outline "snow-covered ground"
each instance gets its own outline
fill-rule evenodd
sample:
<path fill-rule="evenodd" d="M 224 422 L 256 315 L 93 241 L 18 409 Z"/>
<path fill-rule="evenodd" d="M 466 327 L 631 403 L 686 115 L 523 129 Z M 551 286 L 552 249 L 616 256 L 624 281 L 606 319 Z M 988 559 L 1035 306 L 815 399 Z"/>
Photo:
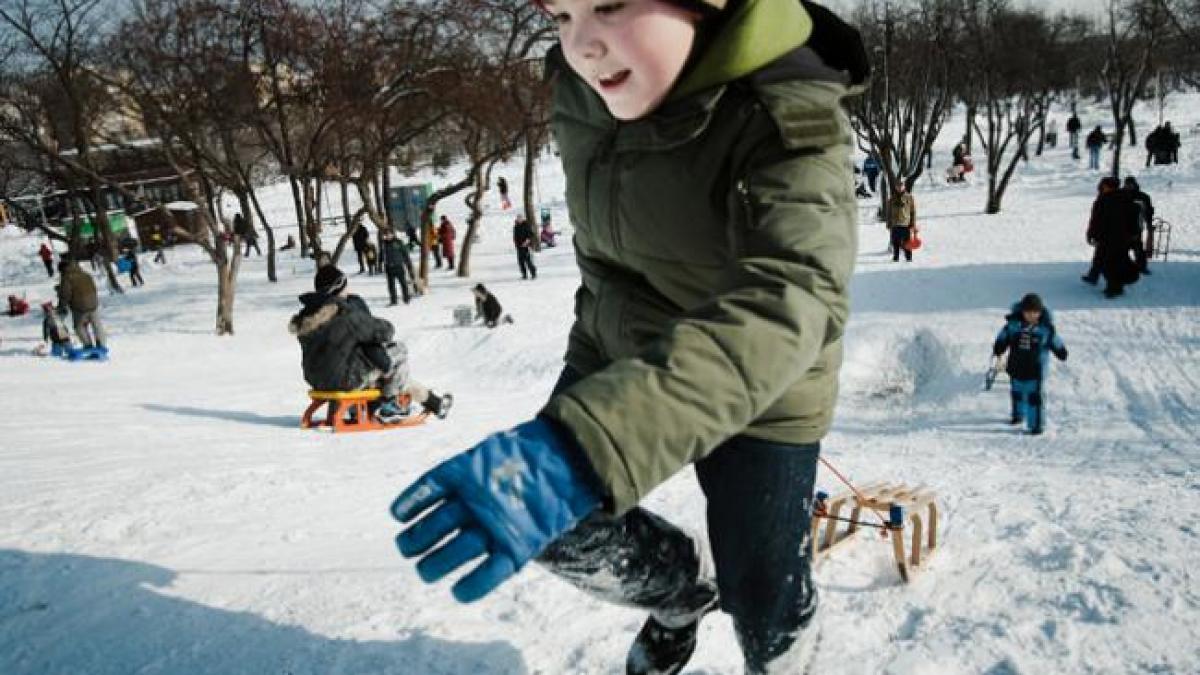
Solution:
<path fill-rule="evenodd" d="M 539 280 L 520 281 L 508 239 L 511 215 L 498 210 L 493 192 L 470 280 L 434 270 L 431 293 L 408 306 L 387 308 L 383 277 L 351 276 L 351 287 L 394 323 L 411 350 L 416 377 L 457 397 L 450 419 L 412 430 L 335 436 L 298 429 L 305 398 L 297 344 L 284 328 L 311 279 L 312 262 L 281 253 L 279 284 L 267 283 L 262 257 L 245 262 L 239 283 L 234 337 L 214 338 L 215 272 L 196 250 L 173 250 L 165 267 L 142 260 L 147 286 L 102 299 L 113 352 L 109 363 L 65 363 L 30 356 L 40 337 L 39 316 L 0 319 L 3 414 L 0 418 L 0 673 L 622 673 L 625 652 L 643 616 L 598 603 L 532 566 L 489 599 L 470 607 L 453 603 L 446 585 L 427 587 L 394 551 L 388 505 L 398 491 L 430 466 L 491 432 L 526 419 L 540 407 L 560 367 L 578 277 L 568 245 L 539 254 Z M 885 257 L 886 233 L 863 204 L 862 238 L 839 413 L 824 454 L 855 481 L 895 480 L 935 488 L 943 506 L 942 544 L 929 569 L 907 586 L 898 582 L 887 545 L 869 536 L 848 546 L 818 568 L 825 631 L 815 673 L 1200 673 L 1200 588 L 1193 570 L 1200 539 L 1200 281 L 1200 133 L 1200 96 L 1173 99 L 1171 115 L 1183 134 L 1182 164 L 1136 171 L 1162 216 L 1176 225 L 1170 258 L 1115 302 L 1079 281 L 1090 255 L 1082 234 L 1098 175 L 1073 162 L 1063 144 L 1019 170 L 1000 216 L 982 216 L 984 176 L 963 187 L 925 178 L 916 191 L 925 244 L 911 265 Z M 1053 308 L 1071 356 L 1049 376 L 1047 434 L 1034 439 L 1007 427 L 1007 387 L 981 391 L 990 345 L 1007 305 L 1034 290 Z M 0 292 L 48 300 L 52 288 L 34 254 L 39 240 L 0 230 Z M 706 619 L 690 674 L 740 673 L 739 652 L 727 617 Z M 517 322 L 496 330 L 452 327 L 452 312 L 478 280 L 491 287 Z M 649 497 L 648 506 L 693 529 L 703 528 L 702 500 L 691 474 L 679 476 Z M 539 169 L 541 193 L 565 228 L 561 173 L 548 156 Z M 291 198 L 281 189 L 265 196 L 283 226 Z M 937 164 L 945 164 L 959 118 L 938 145 Z M 1083 114 L 1085 127 L 1104 122 L 1098 105 Z M 464 210 L 457 199 L 445 209 L 461 226 Z M 823 472 L 821 486 L 836 491 L 837 480 Z M 1125 155 L 1137 167 L 1144 156 L 1140 150 Z"/>

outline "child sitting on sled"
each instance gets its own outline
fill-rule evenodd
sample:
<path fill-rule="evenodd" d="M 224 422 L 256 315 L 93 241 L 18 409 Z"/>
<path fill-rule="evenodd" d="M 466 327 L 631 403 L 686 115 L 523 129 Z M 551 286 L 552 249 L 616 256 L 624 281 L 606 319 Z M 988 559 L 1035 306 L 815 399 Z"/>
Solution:
<path fill-rule="evenodd" d="M 50 355 L 57 357 L 70 357 L 74 350 L 69 331 L 56 311 L 53 303 L 48 301 L 41 305 L 44 314 L 43 323 L 43 341 L 50 345 Z"/>
<path fill-rule="evenodd" d="M 347 278 L 336 266 L 326 265 L 318 270 L 314 282 L 315 291 L 300 296 L 303 309 L 290 320 L 289 331 L 296 336 L 301 346 L 303 374 L 309 385 L 317 390 L 346 391 L 378 387 L 382 395 L 372 412 L 381 423 L 390 424 L 402 421 L 411 412 L 399 404 L 399 394 L 406 393 L 426 410 L 445 419 L 454 398 L 449 394 L 439 395 L 410 378 L 406 346 L 395 339 L 392 323 L 372 316 L 363 298 L 347 293 Z"/>
<path fill-rule="evenodd" d="M 1043 383 L 1047 373 L 1048 356 L 1051 352 L 1061 361 L 1065 361 L 1069 353 L 1056 331 L 1050 310 L 1046 308 L 1038 295 L 1029 293 L 1014 305 L 994 343 L 993 354 L 998 357 L 1009 351 L 1006 372 L 1010 375 L 1012 408 L 1011 425 L 1025 423 L 1030 434 L 1037 435 L 1044 431 L 1044 402 Z"/>

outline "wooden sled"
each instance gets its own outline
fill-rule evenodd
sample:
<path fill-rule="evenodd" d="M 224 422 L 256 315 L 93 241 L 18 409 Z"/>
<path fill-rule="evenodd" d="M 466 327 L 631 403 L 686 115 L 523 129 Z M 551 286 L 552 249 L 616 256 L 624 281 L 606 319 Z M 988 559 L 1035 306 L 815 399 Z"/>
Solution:
<path fill-rule="evenodd" d="M 811 528 L 812 561 L 814 566 L 837 546 L 849 540 L 863 527 L 879 529 L 883 536 L 891 539 L 894 556 L 901 579 L 907 583 L 915 573 L 924 569 L 924 563 L 936 551 L 938 516 L 935 494 L 921 487 L 911 488 L 902 484 L 891 484 L 879 482 L 860 487 L 857 493 L 844 493 L 831 498 L 824 492 L 817 492 Z M 881 515 L 882 524 L 862 519 L 864 509 Z M 912 532 L 906 549 L 905 532 Z"/>
<path fill-rule="evenodd" d="M 429 416 L 427 410 L 414 414 L 396 423 L 385 424 L 377 420 L 370 412 L 368 404 L 378 399 L 381 393 L 377 388 L 351 391 L 326 391 L 310 390 L 308 394 L 311 402 L 302 416 L 301 429 L 330 429 L 333 433 L 383 430 L 423 425 Z M 327 406 L 328 410 L 324 419 L 313 420 L 313 415 L 321 406 Z M 397 399 L 402 408 L 411 404 L 411 398 L 406 394 L 402 394 Z"/>

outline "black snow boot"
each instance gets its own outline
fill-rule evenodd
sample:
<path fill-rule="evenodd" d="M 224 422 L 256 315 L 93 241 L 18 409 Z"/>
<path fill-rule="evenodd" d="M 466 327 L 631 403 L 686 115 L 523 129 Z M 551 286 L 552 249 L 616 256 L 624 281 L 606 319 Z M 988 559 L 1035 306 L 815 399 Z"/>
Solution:
<path fill-rule="evenodd" d="M 713 592 L 711 598 L 698 612 L 691 621 L 677 628 L 667 627 L 660 623 L 652 616 L 648 618 L 636 638 L 628 654 L 626 671 L 627 675 L 675 675 L 681 671 L 693 655 L 697 642 L 697 631 L 702 618 L 717 607 L 717 596 Z"/>
<path fill-rule="evenodd" d="M 439 396 L 430 391 L 428 398 L 422 403 L 422 407 L 427 411 L 434 414 L 440 419 L 445 419 L 449 411 L 453 404 L 453 395 L 448 393 Z"/>

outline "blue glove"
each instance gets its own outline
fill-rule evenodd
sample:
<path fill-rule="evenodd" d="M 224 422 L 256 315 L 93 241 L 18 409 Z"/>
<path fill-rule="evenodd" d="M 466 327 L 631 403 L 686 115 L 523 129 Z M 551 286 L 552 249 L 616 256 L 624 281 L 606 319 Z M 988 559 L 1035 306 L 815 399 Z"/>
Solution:
<path fill-rule="evenodd" d="M 486 560 L 452 586 L 453 595 L 462 603 L 478 600 L 501 584 L 548 545 L 602 504 L 594 476 L 574 441 L 546 420 L 534 419 L 505 432 L 493 434 L 479 444 L 432 469 L 405 490 L 391 506 L 392 515 L 405 524 L 437 505 L 396 537 L 399 550 L 407 558 L 423 556 L 416 566 L 425 583 L 433 583 L 474 559 L 487 554 Z M 429 553 L 440 541 L 457 531 L 445 545 Z"/>

